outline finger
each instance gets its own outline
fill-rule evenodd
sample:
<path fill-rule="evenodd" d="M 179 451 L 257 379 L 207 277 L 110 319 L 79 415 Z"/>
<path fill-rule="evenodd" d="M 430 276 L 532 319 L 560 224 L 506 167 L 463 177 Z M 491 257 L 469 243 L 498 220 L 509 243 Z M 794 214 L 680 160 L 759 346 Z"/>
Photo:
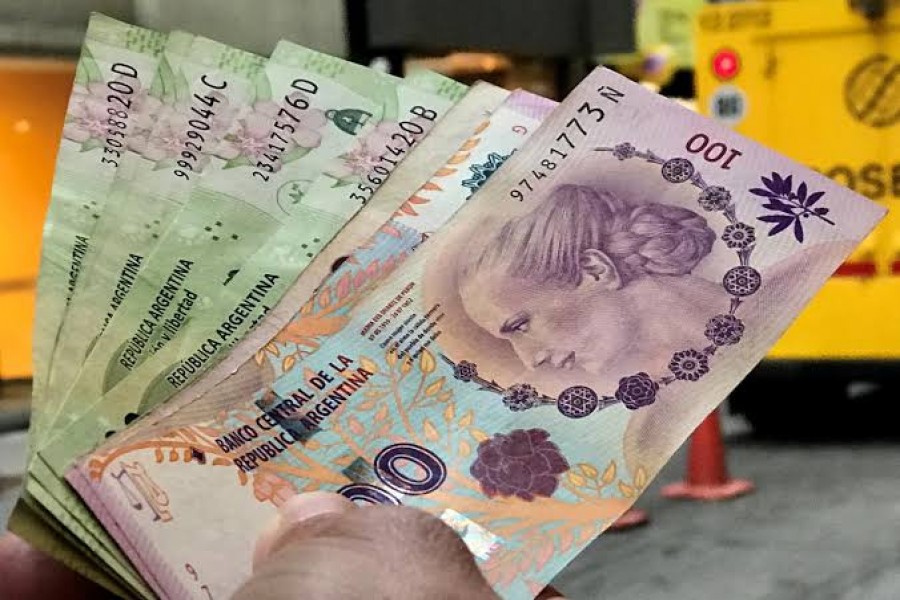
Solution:
<path fill-rule="evenodd" d="M 279 509 L 278 514 L 264 529 L 258 538 L 254 549 L 253 560 L 254 571 L 276 550 L 282 546 L 287 536 L 298 524 L 306 522 L 317 517 L 342 513 L 353 508 L 354 504 L 342 495 L 328 492 L 317 491 L 299 494 L 288 499 Z"/>
<path fill-rule="evenodd" d="M 245 600 L 295 600 L 302 597 L 323 600 L 369 597 L 421 599 L 442 598 L 465 598 L 469 600 L 497 600 L 461 538 L 439 519 L 423 511 L 408 507 L 379 505 L 354 508 L 350 505 L 328 503 L 336 510 L 316 511 L 313 516 L 301 508 L 300 515 L 306 519 L 293 523 L 270 544 L 267 558 L 259 562 L 253 575 L 234 598 Z"/>
<path fill-rule="evenodd" d="M 107 592 L 69 569 L 49 556 L 36 550 L 23 540 L 10 532 L 0 537 L 0 588 L 5 593 L 1 596 L 25 600 L 41 600 L 45 598 L 97 599 L 112 597 Z"/>

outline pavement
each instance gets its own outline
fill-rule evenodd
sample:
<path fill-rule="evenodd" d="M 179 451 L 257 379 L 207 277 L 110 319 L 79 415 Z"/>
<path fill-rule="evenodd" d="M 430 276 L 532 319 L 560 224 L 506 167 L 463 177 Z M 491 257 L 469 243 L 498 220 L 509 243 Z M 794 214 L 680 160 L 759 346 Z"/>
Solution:
<path fill-rule="evenodd" d="M 665 500 L 659 496 L 659 485 L 679 480 L 684 472 L 685 451 L 680 451 L 636 504 L 650 514 L 651 522 L 642 528 L 603 535 L 561 573 L 554 584 L 571 599 L 613 600 L 898 600 L 900 589 L 900 441 L 802 444 L 755 441 L 741 422 L 728 417 L 724 421 L 731 474 L 752 480 L 758 488 L 754 494 L 720 504 Z M 15 501 L 24 464 L 27 437 L 24 431 L 8 431 L 0 435 L 0 518 L 4 522 Z"/>
<path fill-rule="evenodd" d="M 758 487 L 754 494 L 722 503 L 699 503 L 661 499 L 658 491 L 661 484 L 679 480 L 684 468 L 684 452 L 678 453 L 636 505 L 648 511 L 652 520 L 645 528 L 601 536 L 561 573 L 554 584 L 571 598 L 607 600 L 897 600 L 900 596 L 900 444 L 895 442 L 824 445 L 793 445 L 772 442 L 762 443 L 743 437 L 729 441 L 729 458 L 732 475 L 752 480 Z"/>

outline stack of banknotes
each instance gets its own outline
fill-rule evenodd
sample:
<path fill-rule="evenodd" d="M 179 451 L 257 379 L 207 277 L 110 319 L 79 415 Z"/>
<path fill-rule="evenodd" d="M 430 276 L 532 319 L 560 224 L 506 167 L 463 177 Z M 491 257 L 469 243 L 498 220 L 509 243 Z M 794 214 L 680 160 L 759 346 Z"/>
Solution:
<path fill-rule="evenodd" d="M 470 87 L 426 70 L 401 79 L 281 40 L 267 59 L 184 31 L 162 34 L 93 14 L 86 34 L 67 111 L 43 239 L 34 342 L 34 392 L 27 482 L 9 528 L 90 578 L 125 597 L 227 598 L 250 573 L 254 538 L 286 499 L 305 490 L 332 490 L 360 503 L 401 503 L 431 512 L 459 532 L 498 594 L 529 599 L 632 504 L 688 435 L 755 365 L 819 288 L 883 215 L 883 209 L 825 178 L 606 69 L 597 68 L 562 103 L 480 82 Z"/>

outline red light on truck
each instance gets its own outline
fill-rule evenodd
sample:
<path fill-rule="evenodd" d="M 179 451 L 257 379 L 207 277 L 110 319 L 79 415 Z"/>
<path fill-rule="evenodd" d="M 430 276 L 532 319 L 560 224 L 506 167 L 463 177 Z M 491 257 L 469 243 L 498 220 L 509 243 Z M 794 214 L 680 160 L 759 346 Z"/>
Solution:
<path fill-rule="evenodd" d="M 837 270 L 835 271 L 834 276 L 839 277 L 870 277 L 875 276 L 877 272 L 875 263 L 868 261 L 862 261 L 858 262 L 846 262 L 839 266 Z"/>
<path fill-rule="evenodd" d="M 729 80 L 734 78 L 740 71 L 740 58 L 734 50 L 730 49 L 720 49 L 714 55 L 712 61 L 712 70 L 716 77 L 721 80 Z"/>

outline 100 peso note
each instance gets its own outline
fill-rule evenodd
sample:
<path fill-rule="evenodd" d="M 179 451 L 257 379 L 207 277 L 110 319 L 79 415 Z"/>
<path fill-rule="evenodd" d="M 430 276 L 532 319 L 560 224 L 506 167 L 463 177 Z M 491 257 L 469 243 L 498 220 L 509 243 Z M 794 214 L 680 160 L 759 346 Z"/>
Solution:
<path fill-rule="evenodd" d="M 883 209 L 824 178 L 607 70 L 598 69 L 571 94 L 517 153 L 508 159 L 455 217 L 351 310 L 339 332 L 318 334 L 316 353 L 296 359 L 252 394 L 235 394 L 224 403 L 228 409 L 199 415 L 166 434 L 108 444 L 80 460 L 67 476 L 160 595 L 199 596 L 201 584 L 226 597 L 249 571 L 249 549 L 257 531 L 281 499 L 299 491 L 330 488 L 360 502 L 401 503 L 429 510 L 460 532 L 496 590 L 504 597 L 529 598 L 630 505 L 693 429 L 757 363 L 824 281 L 885 213 Z"/>

